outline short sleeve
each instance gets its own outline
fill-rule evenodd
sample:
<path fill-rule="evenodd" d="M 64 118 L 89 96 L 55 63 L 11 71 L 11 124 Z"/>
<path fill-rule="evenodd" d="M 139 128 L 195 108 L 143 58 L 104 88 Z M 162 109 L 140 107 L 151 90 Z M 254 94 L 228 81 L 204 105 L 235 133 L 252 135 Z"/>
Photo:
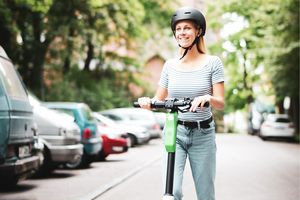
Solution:
<path fill-rule="evenodd" d="M 220 82 L 224 82 L 224 69 L 221 59 L 218 57 L 216 57 L 213 62 L 212 67 L 212 84 L 215 84 Z"/>
<path fill-rule="evenodd" d="M 170 62 L 166 61 L 164 65 L 160 76 L 159 85 L 160 86 L 167 89 L 168 87 L 168 63 Z"/>

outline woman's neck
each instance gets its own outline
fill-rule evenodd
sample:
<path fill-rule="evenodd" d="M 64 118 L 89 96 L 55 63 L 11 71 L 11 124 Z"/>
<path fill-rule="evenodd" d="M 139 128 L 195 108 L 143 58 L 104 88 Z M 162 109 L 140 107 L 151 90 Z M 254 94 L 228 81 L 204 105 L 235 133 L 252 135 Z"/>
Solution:
<path fill-rule="evenodd" d="M 192 48 L 193 49 L 188 50 L 188 52 L 181 60 L 182 63 L 185 63 L 192 62 L 199 59 L 201 57 L 205 55 L 206 54 L 199 53 L 195 44 Z M 183 54 L 185 50 L 186 49 L 182 49 L 181 54 Z"/>

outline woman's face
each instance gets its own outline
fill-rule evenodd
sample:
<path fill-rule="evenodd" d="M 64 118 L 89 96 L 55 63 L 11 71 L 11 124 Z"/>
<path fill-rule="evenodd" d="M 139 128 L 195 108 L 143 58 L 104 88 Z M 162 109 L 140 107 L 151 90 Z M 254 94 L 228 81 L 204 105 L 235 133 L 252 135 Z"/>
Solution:
<path fill-rule="evenodd" d="M 188 47 L 192 44 L 198 33 L 197 28 L 196 30 L 195 25 L 192 21 L 188 20 L 182 20 L 184 21 L 180 21 L 176 24 L 175 31 L 175 36 L 178 43 L 181 47 Z"/>

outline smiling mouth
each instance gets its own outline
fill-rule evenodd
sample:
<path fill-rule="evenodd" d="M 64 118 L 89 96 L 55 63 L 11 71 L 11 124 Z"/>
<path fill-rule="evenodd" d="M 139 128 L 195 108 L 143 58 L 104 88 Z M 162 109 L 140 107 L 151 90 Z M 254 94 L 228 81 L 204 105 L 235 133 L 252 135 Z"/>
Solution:
<path fill-rule="evenodd" d="M 184 42 L 188 42 L 190 40 L 185 38 L 180 38 L 179 41 Z"/>

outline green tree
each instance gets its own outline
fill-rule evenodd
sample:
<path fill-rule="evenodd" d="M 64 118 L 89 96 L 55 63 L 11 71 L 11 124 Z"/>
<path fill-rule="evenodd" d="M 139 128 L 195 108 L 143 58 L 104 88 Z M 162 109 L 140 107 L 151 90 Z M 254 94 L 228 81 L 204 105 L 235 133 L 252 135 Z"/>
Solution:
<path fill-rule="evenodd" d="M 129 98 L 128 82 L 138 82 L 131 74 L 132 69 L 140 66 L 137 49 L 150 35 L 151 26 L 165 27 L 169 20 L 165 20 L 170 13 L 170 0 L 158 1 L 153 0 L 145 1 L 131 0 L 127 1 L 117 0 L 72 0 L 68 1 L 50 0 L 5 0 L 0 2 L 0 43 L 6 50 L 11 59 L 15 62 L 23 78 L 26 85 L 40 97 L 53 100 L 60 99 L 59 91 L 65 91 L 69 88 L 73 88 L 69 97 L 79 97 L 79 90 L 85 98 L 81 99 L 95 106 L 95 98 L 87 97 L 96 93 L 97 98 L 108 99 L 117 104 L 123 104 L 118 100 L 114 101 L 109 89 L 116 92 L 117 99 Z M 132 56 L 117 51 L 122 48 L 130 52 L 134 52 Z M 93 84 L 103 86 L 105 90 L 90 86 Z M 75 74 L 84 73 L 85 80 Z M 79 63 L 83 63 L 81 67 Z"/>
<path fill-rule="evenodd" d="M 227 49 L 220 50 L 226 55 L 225 59 L 225 63 L 230 80 L 228 84 L 229 86 L 226 92 L 226 96 L 229 101 L 229 110 L 239 109 L 244 107 L 255 98 L 252 88 L 252 84 L 272 84 L 272 92 L 276 97 L 276 102 L 281 106 L 285 96 L 290 96 L 292 99 L 291 113 L 293 113 L 292 118 L 296 126 L 297 132 L 299 132 L 299 2 L 296 0 L 287 0 L 283 1 L 275 0 L 268 0 L 264 1 L 260 0 L 246 1 L 231 0 L 224 2 L 218 1 L 218 7 L 212 5 L 208 13 L 211 13 L 210 17 L 214 17 L 211 23 L 212 27 L 218 28 L 222 27 L 222 23 L 227 23 L 224 20 L 225 12 L 228 15 L 235 15 L 244 19 L 244 27 L 239 31 L 231 35 L 226 39 L 232 46 L 231 51 Z M 262 82 L 261 78 L 263 75 L 256 72 L 259 67 L 265 68 L 265 74 L 270 78 L 266 81 Z M 222 49 L 220 45 L 224 45 L 224 41 L 221 42 L 211 49 L 213 51 Z"/>

